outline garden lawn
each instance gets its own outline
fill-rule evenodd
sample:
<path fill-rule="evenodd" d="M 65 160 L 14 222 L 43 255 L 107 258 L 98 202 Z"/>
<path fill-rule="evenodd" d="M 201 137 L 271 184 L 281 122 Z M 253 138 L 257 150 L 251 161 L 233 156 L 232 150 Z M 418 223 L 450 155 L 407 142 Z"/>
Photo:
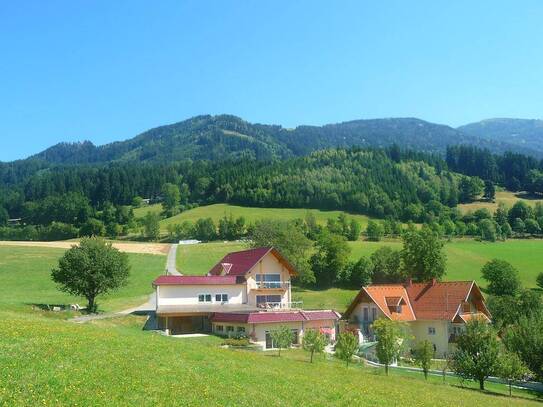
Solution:
<path fill-rule="evenodd" d="M 34 304 L 68 304 L 77 303 L 84 305 L 85 299 L 74 297 L 60 291 L 50 277 L 51 269 L 58 264 L 58 260 L 66 250 L 61 249 L 28 247 L 16 247 L 0 246 L 0 306 L 14 308 Z M 151 283 L 157 276 L 164 273 L 166 256 L 141 254 L 128 254 L 131 267 L 128 285 L 106 296 L 99 296 L 97 300 L 101 311 L 120 310 L 146 302 L 148 296 L 153 290 Z"/>
<path fill-rule="evenodd" d="M 526 399 L 508 398 L 431 382 L 427 383 L 419 378 L 397 375 L 387 378 L 378 372 L 357 366 L 346 368 L 344 364 L 317 357 L 313 365 L 308 364 L 308 356 L 300 351 L 286 351 L 281 358 L 269 353 L 220 349 L 220 339 L 214 337 L 179 339 L 141 331 L 142 318 L 133 317 L 79 324 L 44 318 L 39 315 L 19 314 L 7 311 L 0 312 L 0 403 L 11 406 L 47 405 L 140 406 L 170 405 L 189 406 L 253 406 L 257 405 L 306 406 L 352 405 L 361 406 L 522 406 L 541 405 Z"/>

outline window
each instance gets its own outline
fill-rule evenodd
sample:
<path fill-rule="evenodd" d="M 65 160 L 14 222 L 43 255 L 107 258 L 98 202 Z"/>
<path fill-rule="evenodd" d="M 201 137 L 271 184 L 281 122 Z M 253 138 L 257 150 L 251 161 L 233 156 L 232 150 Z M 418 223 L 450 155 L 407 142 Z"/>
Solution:
<path fill-rule="evenodd" d="M 237 330 L 238 333 L 245 333 L 245 327 L 238 326 L 236 330 Z"/>
<path fill-rule="evenodd" d="M 281 288 L 281 275 L 279 274 L 257 274 L 256 277 L 257 284 L 259 287 L 266 288 Z"/>
<path fill-rule="evenodd" d="M 370 320 L 375 321 L 377 318 L 377 309 L 375 308 L 373 308 L 371 309 L 372 313 L 372 319 Z"/>
<path fill-rule="evenodd" d="M 364 307 L 363 310 L 363 321 L 368 321 L 368 307 Z"/>
<path fill-rule="evenodd" d="M 234 327 L 232 326 L 226 326 L 226 331 L 229 332 L 234 332 Z"/>
<path fill-rule="evenodd" d="M 224 330 L 223 326 L 221 325 L 216 325 L 215 327 L 215 331 L 218 332 L 223 332 Z"/>
<path fill-rule="evenodd" d="M 199 294 L 198 297 L 198 301 L 201 302 L 212 302 L 212 295 L 210 294 Z"/>
<path fill-rule="evenodd" d="M 281 303 L 281 296 L 279 295 L 257 295 L 256 298 L 257 305 L 263 305 L 266 303 Z"/>
<path fill-rule="evenodd" d="M 436 330 L 435 327 L 428 327 L 428 335 L 434 335 L 436 334 Z"/>
<path fill-rule="evenodd" d="M 396 308 L 396 312 L 398 313 L 401 313 L 402 311 L 402 305 L 398 305 Z"/>
<path fill-rule="evenodd" d="M 215 296 L 215 300 L 216 302 L 220 302 L 224 303 L 228 302 L 228 294 L 216 294 Z"/>
<path fill-rule="evenodd" d="M 465 313 L 470 313 L 471 311 L 471 307 L 469 302 L 464 302 L 462 305 L 462 312 Z"/>
<path fill-rule="evenodd" d="M 274 344 L 270 333 L 271 332 L 267 331 L 265 333 L 265 347 L 266 349 L 270 349 L 274 348 Z"/>
<path fill-rule="evenodd" d="M 298 329 L 293 329 L 291 330 L 293 337 L 292 344 L 294 345 L 298 345 L 299 341 L 297 340 L 299 339 L 298 334 Z"/>

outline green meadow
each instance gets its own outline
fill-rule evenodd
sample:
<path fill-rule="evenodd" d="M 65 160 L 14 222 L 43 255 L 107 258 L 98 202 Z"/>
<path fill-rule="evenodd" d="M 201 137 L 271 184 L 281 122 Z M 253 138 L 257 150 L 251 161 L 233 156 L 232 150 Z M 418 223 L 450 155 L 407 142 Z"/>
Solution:
<path fill-rule="evenodd" d="M 234 205 L 224 204 L 213 204 L 199 207 L 189 210 L 170 218 L 164 219 L 160 222 L 162 231 L 165 231 L 169 224 L 181 223 L 185 221 L 195 222 L 198 218 L 212 218 L 217 225 L 220 218 L 231 215 L 235 218 L 243 216 L 248 223 L 253 223 L 259 220 L 265 219 L 278 220 L 287 220 L 299 218 L 305 218 L 308 212 L 312 213 L 315 217 L 318 223 L 325 224 L 328 218 L 337 218 L 342 211 L 325 211 L 314 209 L 272 208 L 243 207 Z M 147 212 L 161 213 L 162 209 L 162 204 L 156 204 L 135 209 L 135 217 L 144 217 Z M 348 218 L 354 218 L 365 228 L 369 219 L 367 216 L 347 213 Z"/>
<path fill-rule="evenodd" d="M 509 240 L 505 242 L 488 243 L 465 239 L 445 243 L 445 250 L 447 257 L 447 269 L 446 280 L 474 280 L 484 288 L 486 283 L 481 276 L 480 270 L 485 263 L 494 258 L 499 258 L 508 261 L 518 269 L 524 286 L 530 288 L 536 288 L 536 276 L 543 271 L 543 240 Z M 227 253 L 248 248 L 243 243 L 233 242 L 213 242 L 194 245 L 178 246 L 177 267 L 185 274 L 203 275 Z M 342 312 L 356 294 L 357 290 L 334 288 L 323 290 L 313 290 L 302 288 L 294 288 L 293 294 L 294 300 L 303 300 L 305 308 L 330 308 Z M 363 256 L 369 256 L 380 247 L 387 246 L 397 249 L 402 249 L 402 244 L 400 240 L 387 240 L 379 242 L 360 241 L 348 243 L 351 248 L 351 259 L 355 260 Z"/>
<path fill-rule="evenodd" d="M 496 407 L 537 405 L 532 394 L 516 390 L 513 398 L 505 397 L 506 387 L 489 385 L 486 392 L 460 388 L 456 380 L 449 378 L 445 385 L 433 378 L 426 383 L 421 374 L 392 373 L 386 378 L 381 369 L 366 368 L 358 364 L 347 367 L 335 360 L 326 360 L 320 355 L 312 365 L 308 361 L 308 355 L 299 350 L 283 351 L 281 358 L 270 352 L 240 351 L 220 348 L 220 339 L 215 337 L 179 339 L 142 331 L 143 318 L 133 316 L 80 324 L 44 317 L 40 314 L 0 311 L 0 404 L 8 406 L 124 406 L 128 405 L 147 406 L 167 405 L 184 406 L 252 406 L 259 405 L 282 406 L 473 406 L 492 405 Z"/>
<path fill-rule="evenodd" d="M 447 269 L 446 280 L 476 280 L 483 288 L 486 283 L 481 277 L 480 270 L 486 262 L 494 258 L 498 258 L 508 261 L 519 271 L 522 283 L 525 287 L 532 288 L 536 287 L 536 276 L 543 271 L 543 239 L 510 240 L 503 242 L 481 242 L 469 239 L 459 239 L 446 243 L 444 250 L 447 257 Z M 348 243 L 352 249 L 352 258 L 358 258 L 363 255 L 368 256 L 380 247 L 389 246 L 395 249 L 401 249 L 402 245 L 400 240 L 392 240 L 390 241 L 374 242 L 360 241 Z"/>
<path fill-rule="evenodd" d="M 422 375 L 393 370 L 390 377 L 385 377 L 380 369 L 367 368 L 355 363 L 348 368 L 336 360 L 319 357 L 313 365 L 309 365 L 307 354 L 300 350 L 283 351 L 280 358 L 270 352 L 239 351 L 220 348 L 220 339 L 215 337 L 178 339 L 142 331 L 144 318 L 135 316 L 121 317 L 76 324 L 65 320 L 71 313 L 32 310 L 31 304 L 66 304 L 84 301 L 60 292 L 50 280 L 50 271 L 62 254 L 62 249 L 0 246 L 0 405 L 13 406 L 43 405 L 60 406 L 85 405 L 108 406 L 137 405 L 189 405 L 238 406 L 263 404 L 274 405 L 340 405 L 385 406 L 393 405 L 452 406 L 492 405 L 497 406 L 531 405 L 534 394 L 516 389 L 513 399 L 504 396 L 507 391 L 505 386 L 489 384 L 486 392 L 475 391 L 476 383 L 464 383 L 469 389 L 461 389 L 457 380 L 449 377 L 444 385 L 440 378 L 432 377 L 426 383 Z M 143 302 L 152 291 L 151 281 L 164 270 L 165 256 L 137 254 L 129 254 L 132 271 L 129 284 L 117 292 L 98 300 L 103 311 L 121 310 Z M 242 243 L 216 243 L 180 247 L 181 266 L 191 264 L 191 271 L 202 274 L 226 252 L 243 248 Z M 342 311 L 356 291 L 331 288 L 323 291 L 293 288 L 293 296 L 304 301 L 305 308 L 332 308 Z M 360 242 L 356 254 L 369 253 L 378 246 Z"/>
<path fill-rule="evenodd" d="M 20 307 L 33 304 L 69 304 L 78 303 L 84 306 L 85 300 L 81 298 L 75 298 L 58 290 L 56 286 L 50 279 L 50 272 L 64 252 L 64 249 L 28 247 L 9 247 L 0 245 L 0 306 L 5 307 Z M 143 303 L 152 291 L 151 283 L 153 279 L 164 272 L 166 256 L 128 253 L 131 269 L 129 283 L 118 291 L 109 295 L 98 298 L 100 309 L 107 311 L 123 309 Z"/>

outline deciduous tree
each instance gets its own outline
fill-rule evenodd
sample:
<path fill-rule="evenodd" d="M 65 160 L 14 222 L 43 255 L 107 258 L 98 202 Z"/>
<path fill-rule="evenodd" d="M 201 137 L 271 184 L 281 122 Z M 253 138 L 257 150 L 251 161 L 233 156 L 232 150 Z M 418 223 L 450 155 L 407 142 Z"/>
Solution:
<path fill-rule="evenodd" d="M 346 362 L 347 368 L 351 361 L 353 356 L 357 353 L 359 348 L 358 337 L 353 332 L 349 331 L 345 331 L 339 335 L 336 345 L 335 350 L 335 355 L 341 360 Z"/>
<path fill-rule="evenodd" d="M 499 358 L 500 348 L 496 333 L 490 324 L 482 319 L 472 319 L 466 325 L 466 332 L 457 337 L 457 350 L 453 353 L 452 360 L 452 368 L 454 372 L 463 378 L 475 380 L 479 382 L 480 389 L 484 391 L 484 382 L 490 375 L 496 375 L 499 371 Z"/>
<path fill-rule="evenodd" d="M 429 340 L 424 340 L 417 343 L 412 351 L 415 362 L 423 371 L 426 380 L 427 379 L 429 368 L 430 370 L 432 360 L 434 357 L 435 352 L 434 351 L 433 345 Z"/>
<path fill-rule="evenodd" d="M 60 289 L 73 295 L 85 297 L 88 301 L 87 310 L 94 313 L 97 307 L 96 297 L 117 289 L 126 284 L 129 276 L 129 269 L 128 256 L 116 249 L 109 243 L 100 238 L 82 238 L 78 247 L 74 246 L 66 252 L 60 260 L 58 266 L 52 270 L 51 276 L 53 281 L 58 284 Z"/>
<path fill-rule="evenodd" d="M 403 343 L 405 336 L 403 327 L 400 322 L 391 320 L 385 318 L 381 318 L 373 322 L 372 328 L 377 338 L 376 352 L 379 362 L 384 365 L 386 375 L 388 375 L 389 367 L 400 355 L 403 348 Z"/>
<path fill-rule="evenodd" d="M 303 337 L 302 345 L 304 350 L 310 352 L 310 364 L 313 360 L 314 353 L 322 353 L 326 345 L 326 338 L 319 330 L 313 329 L 307 329 Z"/>
<path fill-rule="evenodd" d="M 402 263 L 406 274 L 412 276 L 415 280 L 423 282 L 428 281 L 434 278 L 441 279 L 445 273 L 446 260 L 446 256 L 443 251 L 443 243 L 439 238 L 436 233 L 427 227 L 424 227 L 420 230 L 412 230 L 405 232 L 402 237 L 403 241 L 403 248 L 401 252 Z"/>
<path fill-rule="evenodd" d="M 292 345 L 293 341 L 293 333 L 291 329 L 286 326 L 281 326 L 276 329 L 270 332 L 271 337 L 273 341 L 274 345 L 278 350 L 278 356 L 282 355 L 281 354 L 281 349 L 287 349 Z"/>
<path fill-rule="evenodd" d="M 511 264 L 504 260 L 497 259 L 493 259 L 486 263 L 481 270 L 481 273 L 484 279 L 489 282 L 487 289 L 490 294 L 498 296 L 512 295 L 516 295 L 519 291 L 521 287 L 520 277 L 518 272 Z"/>

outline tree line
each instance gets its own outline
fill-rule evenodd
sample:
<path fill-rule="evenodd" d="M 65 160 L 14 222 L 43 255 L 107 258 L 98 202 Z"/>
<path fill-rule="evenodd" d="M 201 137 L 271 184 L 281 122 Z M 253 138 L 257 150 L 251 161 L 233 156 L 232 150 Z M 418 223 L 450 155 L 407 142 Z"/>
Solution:
<path fill-rule="evenodd" d="M 186 161 L 167 164 L 147 164 L 119 163 L 103 165 L 56 166 L 28 172 L 16 165 L 0 167 L 0 205 L 10 218 L 27 218 L 32 205 L 36 206 L 48 198 L 67 199 L 73 194 L 78 194 L 85 198 L 94 209 L 99 210 L 106 204 L 129 205 L 136 196 L 147 198 L 162 198 L 165 184 L 175 185 L 179 189 L 181 208 L 188 204 L 230 203 L 258 207 L 297 207 L 323 209 L 339 209 L 381 217 L 417 220 L 404 208 L 419 204 L 423 209 L 431 202 L 435 201 L 450 207 L 457 205 L 459 193 L 458 176 L 432 164 L 440 161 L 433 156 L 416 153 L 390 150 L 332 149 L 315 152 L 308 156 L 278 161 L 239 160 L 216 163 L 205 161 Z"/>

